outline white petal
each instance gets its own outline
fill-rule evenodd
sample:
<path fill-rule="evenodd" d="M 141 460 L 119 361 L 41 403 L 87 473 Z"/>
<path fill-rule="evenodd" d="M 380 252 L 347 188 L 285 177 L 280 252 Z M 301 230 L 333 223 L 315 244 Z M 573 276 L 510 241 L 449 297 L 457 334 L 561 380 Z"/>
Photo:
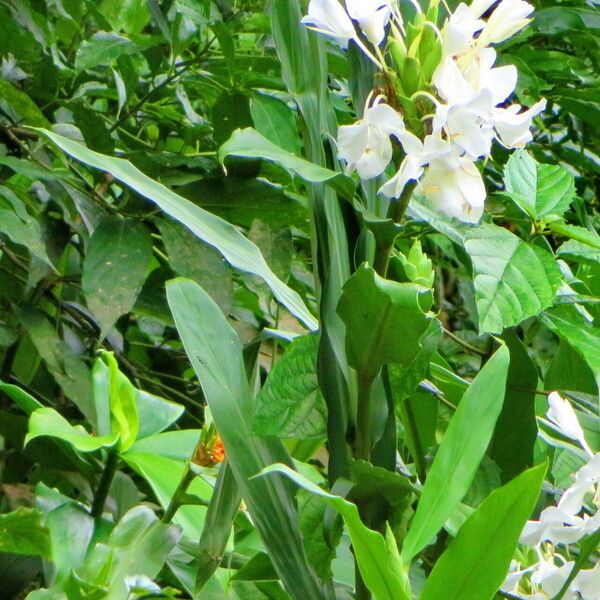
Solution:
<path fill-rule="evenodd" d="M 370 179 L 378 176 L 383 172 L 391 160 L 393 151 L 389 136 L 388 136 L 372 128 L 371 127 L 368 145 L 363 154 L 356 162 L 356 169 L 361 179 Z"/>
<path fill-rule="evenodd" d="M 534 10 L 533 6 L 522 0 L 502 0 L 492 13 L 489 18 L 486 25 L 481 34 L 481 43 L 487 44 L 494 43 L 499 43 L 507 39 L 525 27 L 529 21 L 528 17 Z"/>
<path fill-rule="evenodd" d="M 350 164 L 356 163 L 364 152 L 369 142 L 369 134 L 368 127 L 365 123 L 359 122 L 360 123 L 340 127 L 338 131 L 338 156 Z"/>
<path fill-rule="evenodd" d="M 533 118 L 544 110 L 546 105 L 546 100 L 542 99 L 528 110 L 518 113 L 519 105 L 513 105 L 507 109 L 502 109 L 498 108 L 494 110 L 493 117 L 494 126 L 499 136 L 500 140 L 506 147 L 511 148 L 522 147 L 532 139 L 530 129 Z"/>
<path fill-rule="evenodd" d="M 367 109 L 364 116 L 364 121 L 370 125 L 385 133 L 398 136 L 405 132 L 405 125 L 401 114 L 387 104 L 381 103 Z"/>
<path fill-rule="evenodd" d="M 514 91 L 517 83 L 518 71 L 514 65 L 508 65 L 490 69 L 489 74 L 480 86 L 490 90 L 492 94 L 492 101 L 495 106 L 505 101 Z"/>
<path fill-rule="evenodd" d="M 396 174 L 380 188 L 379 192 L 390 198 L 399 198 L 406 185 L 411 181 L 415 181 L 419 179 L 423 172 L 423 167 L 415 160 L 407 157 L 401 164 Z"/>
<path fill-rule="evenodd" d="M 477 18 L 469 7 L 462 2 L 449 17 L 442 31 L 443 47 L 444 53 L 448 56 L 456 55 L 464 50 L 473 39 L 474 34 L 483 29 L 485 22 Z"/>
<path fill-rule="evenodd" d="M 440 97 L 448 104 L 465 103 L 469 101 L 473 95 L 473 89 L 465 78 L 455 61 L 452 57 L 448 56 L 443 60 L 434 73 L 432 81 L 437 90 Z"/>
<path fill-rule="evenodd" d="M 385 27 L 389 21 L 391 16 L 391 9 L 389 0 L 346 0 L 346 6 L 349 16 L 356 21 L 369 41 L 375 45 L 380 45 L 385 36 Z"/>
<path fill-rule="evenodd" d="M 574 582 L 583 600 L 600 600 L 600 562 L 598 562 L 593 569 L 581 570 L 576 577 Z"/>
<path fill-rule="evenodd" d="M 472 14 L 477 18 L 481 17 L 490 7 L 493 4 L 498 0 L 475 0 L 471 3 L 470 7 Z"/>
<path fill-rule="evenodd" d="M 355 29 L 349 16 L 337 0 L 311 0 L 308 9 L 308 15 L 302 18 L 301 22 L 308 25 L 311 25 L 320 32 L 331 37 L 344 48 L 347 48 L 349 40 L 356 37 Z"/>
<path fill-rule="evenodd" d="M 587 446 L 583 431 L 579 423 L 576 415 L 570 403 L 556 392 L 551 392 L 548 397 L 549 408 L 547 412 L 547 417 L 555 426 L 560 433 L 566 437 L 578 441 L 585 449 Z"/>

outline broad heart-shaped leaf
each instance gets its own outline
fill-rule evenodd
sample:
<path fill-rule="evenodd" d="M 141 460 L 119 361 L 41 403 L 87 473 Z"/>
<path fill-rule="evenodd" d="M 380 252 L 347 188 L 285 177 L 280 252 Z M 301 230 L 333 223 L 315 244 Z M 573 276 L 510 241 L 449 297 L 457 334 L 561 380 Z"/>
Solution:
<path fill-rule="evenodd" d="M 139 439 L 159 433 L 171 425 L 180 417 L 184 410 L 182 405 L 169 401 L 143 390 L 135 388 L 120 371 L 112 353 L 104 352 L 95 361 L 92 369 L 95 415 L 95 420 L 91 420 L 98 435 L 106 435 L 112 432 L 111 417 L 115 426 L 125 428 L 129 433 L 121 436 L 125 444 L 131 445 L 135 439 Z M 122 426 L 115 422 L 121 420 Z M 121 450 L 127 449 L 122 445 Z"/>
<path fill-rule="evenodd" d="M 77 51 L 75 59 L 75 70 L 79 72 L 99 66 L 108 66 L 120 56 L 137 52 L 138 48 L 135 43 L 127 38 L 112 32 L 101 32 L 94 33 L 88 40 L 84 40 L 80 45 Z"/>
<path fill-rule="evenodd" d="M 189 358 L 197 374 L 217 428 L 223 440 L 229 461 L 242 495 L 264 544 L 287 591 L 294 599 L 303 600 L 309 598 L 319 600 L 331 597 L 331 592 L 318 579 L 308 562 L 299 530 L 295 503 L 291 489 L 281 480 L 263 478 L 250 479 L 269 465 L 279 462 L 290 463 L 290 458 L 280 442 L 273 438 L 258 438 L 252 434 L 251 423 L 253 410 L 250 389 L 247 381 L 240 340 L 218 307 L 197 284 L 189 280 L 175 279 L 167 283 L 167 295 L 176 325 Z"/>
<path fill-rule="evenodd" d="M 106 156 L 91 150 L 74 141 L 47 130 L 39 130 L 70 156 L 90 166 L 110 173 L 117 179 L 157 205 L 162 210 L 184 225 L 201 239 L 218 250 L 233 267 L 261 277 L 271 289 L 278 300 L 310 329 L 315 331 L 318 327 L 315 318 L 309 311 L 299 295 L 277 278 L 269 268 L 257 247 L 245 237 L 235 226 L 203 209 L 142 173 L 127 160 Z"/>
<path fill-rule="evenodd" d="M 139 421 L 139 429 L 137 433 L 137 439 L 141 439 L 161 432 L 177 421 L 181 416 L 186 408 L 183 405 L 167 400 L 143 390 L 136 389 L 136 403 Z"/>
<path fill-rule="evenodd" d="M 0 234 L 4 234 L 14 243 L 26 247 L 30 254 L 37 257 L 53 268 L 54 268 L 50 259 L 47 254 L 46 247 L 42 237 L 42 233 L 39 221 L 28 215 L 24 215 L 25 218 L 18 216 L 13 210 L 0 210 Z"/>
<path fill-rule="evenodd" d="M 504 172 L 504 181 L 507 193 L 519 207 L 533 219 L 538 220 L 550 214 L 560 216 L 567 210 L 575 195 L 574 176 L 561 166 L 537 163 L 527 152 L 520 150 L 512 154 L 507 163 Z"/>
<path fill-rule="evenodd" d="M 249 107 L 256 130 L 263 136 L 283 149 L 295 155 L 300 155 L 301 147 L 295 115 L 285 102 L 273 96 L 260 93 L 254 93 Z"/>
<path fill-rule="evenodd" d="M 73 426 L 56 411 L 53 408 L 45 407 L 35 410 L 31 415 L 29 421 L 29 431 L 25 439 L 25 444 L 38 437 L 45 436 L 57 438 L 67 442 L 80 452 L 94 452 L 102 448 L 111 447 L 115 445 L 119 439 L 118 433 L 102 436 L 92 436 L 80 425 Z"/>
<path fill-rule="evenodd" d="M 354 194 L 355 185 L 352 179 L 341 173 L 333 171 L 299 157 L 283 149 L 270 141 L 251 128 L 236 130 L 228 141 L 219 148 L 219 161 L 224 162 L 229 155 L 244 158 L 263 159 L 277 164 L 290 173 L 309 183 L 315 184 L 330 183 L 343 197 L 352 198 Z"/>
<path fill-rule="evenodd" d="M 60 339 L 55 329 L 51 324 L 44 313 L 23 303 L 16 308 L 16 314 L 40 356 L 45 362 L 48 369 L 56 381 L 62 388 L 67 397 L 72 400 L 89 420 L 93 416 L 92 387 L 89 369 L 82 359 L 64 341 Z"/>
<path fill-rule="evenodd" d="M 27 555 L 40 556 L 49 559 L 51 555 L 50 539 L 48 530 L 42 523 L 42 514 L 36 510 L 22 507 L 13 512 L 5 514 L 0 514 L 0 552 L 6 552 Z"/>
<path fill-rule="evenodd" d="M 525 319 L 536 315 L 552 304 L 561 281 L 560 271 L 551 254 L 536 246 L 526 243 L 504 228 L 489 224 L 484 224 L 470 230 L 466 235 L 464 246 L 471 258 L 474 270 L 474 282 L 479 321 L 480 332 L 500 333 L 507 327 L 518 325 Z"/>
<path fill-rule="evenodd" d="M 600 248 L 597 243 L 600 243 L 600 235 L 597 241 L 594 245 L 574 240 L 569 240 L 562 244 L 557 250 L 557 255 L 569 259 L 574 259 L 580 262 L 594 265 L 600 262 Z"/>
<path fill-rule="evenodd" d="M 443 438 L 428 475 L 412 522 L 402 548 L 403 558 L 407 563 L 431 541 L 446 521 L 452 514 L 468 490 L 492 436 L 495 424 L 502 408 L 510 359 L 509 350 L 503 345 L 492 356 L 475 378 L 463 396 Z"/>
<path fill-rule="evenodd" d="M 522 529 L 533 510 L 539 494 L 546 470 L 546 465 L 544 464 L 524 472 L 504 486 L 493 491 L 459 529 L 458 534 L 437 562 L 426 583 L 419 600 L 490 600 L 502 584 L 507 572 Z"/>
<path fill-rule="evenodd" d="M 329 493 L 286 465 L 278 464 L 264 469 L 261 474 L 261 478 L 276 473 L 284 475 L 305 490 L 318 496 L 340 513 L 349 532 L 356 560 L 365 584 L 374 595 L 375 600 L 409 600 L 411 596 L 408 578 L 399 559 L 398 552 L 394 538 L 390 535 L 385 537 L 380 533 L 367 528 L 362 522 L 359 515 L 357 506 L 341 497 Z"/>
<path fill-rule="evenodd" d="M 56 570 L 48 583 L 61 582 L 65 579 L 72 569 L 78 568 L 84 561 L 95 529 L 93 517 L 89 514 L 88 510 L 69 498 L 67 502 L 60 501 L 59 506 L 52 506 L 46 516 L 45 522 L 50 534 L 52 553 L 52 563 Z M 39 504 L 39 498 L 35 499 Z"/>
<path fill-rule="evenodd" d="M 545 311 L 541 316 L 542 322 L 564 340 L 583 357 L 595 375 L 596 379 L 600 384 L 600 329 L 592 325 L 580 314 L 575 306 L 569 305 L 561 305 Z"/>
<path fill-rule="evenodd" d="M 371 380 L 375 378 L 384 364 L 393 363 L 408 364 L 418 353 L 420 349 L 419 341 L 432 319 L 421 309 L 420 298 L 425 302 L 430 290 L 411 283 L 400 283 L 383 279 L 370 266 L 362 265 L 345 284 L 337 309 L 346 327 L 346 349 L 348 364 L 358 372 L 359 376 Z"/>
<path fill-rule="evenodd" d="M 126 600 L 129 596 L 125 578 L 142 575 L 152 579 L 157 575 L 163 566 L 167 556 L 174 547 L 181 536 L 181 532 L 178 526 L 162 523 L 150 508 L 144 505 L 135 507 L 125 514 L 112 531 L 106 544 L 96 544 L 89 553 L 83 566 L 77 573 L 82 579 L 99 583 L 106 586 L 110 590 L 106 596 L 106 600 Z"/>
<path fill-rule="evenodd" d="M 295 338 L 282 357 L 274 365 L 256 401 L 256 411 L 254 415 L 253 432 L 259 435 L 272 435 L 282 438 L 323 438 L 326 433 L 326 417 L 327 409 L 319 387 L 316 370 L 317 354 L 320 337 L 314 333 Z"/>
<path fill-rule="evenodd" d="M 152 243 L 149 231 L 143 223 L 130 219 L 124 219 L 120 217 L 105 217 L 93 232 L 83 266 L 82 287 L 86 297 L 88 306 L 100 323 L 103 337 L 111 329 L 118 317 L 130 311 L 134 304 L 146 278 L 148 267 L 152 257 Z"/>
<path fill-rule="evenodd" d="M 166 250 L 169 257 L 170 267 L 180 276 L 189 278 L 200 284 L 226 313 L 230 311 L 233 301 L 233 291 L 232 270 L 219 252 L 203 242 L 188 229 L 172 219 L 162 218 L 156 220 Z"/>

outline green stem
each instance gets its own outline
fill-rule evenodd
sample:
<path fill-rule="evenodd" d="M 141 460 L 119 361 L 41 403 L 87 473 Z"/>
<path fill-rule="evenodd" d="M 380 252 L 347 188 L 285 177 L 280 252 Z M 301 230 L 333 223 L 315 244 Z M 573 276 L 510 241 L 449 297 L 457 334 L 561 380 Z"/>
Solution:
<path fill-rule="evenodd" d="M 354 458 L 357 460 L 362 460 L 370 462 L 371 456 L 371 429 L 372 425 L 371 420 L 371 396 L 373 380 L 369 378 L 359 375 L 358 382 L 357 409 L 355 431 Z M 358 563 L 355 558 L 355 600 L 371 600 L 371 594 L 365 584 L 359 569 Z M 362 520 L 368 527 L 369 519 L 371 499 L 369 497 L 358 499 L 356 503 Z"/>
<path fill-rule="evenodd" d="M 99 485 L 94 496 L 91 511 L 91 516 L 94 518 L 98 518 L 102 515 L 111 484 L 117 469 L 118 463 L 118 455 L 116 451 L 112 450 L 108 454 L 106 462 Z"/>
<path fill-rule="evenodd" d="M 413 457 L 419 479 L 422 484 L 425 482 L 426 474 L 426 463 L 422 446 L 414 414 L 408 398 L 402 400 L 403 416 L 407 417 L 403 421 L 403 426 L 410 430 L 412 440 L 415 453 Z"/>
<path fill-rule="evenodd" d="M 355 459 L 359 460 L 370 461 L 371 449 L 371 402 L 372 380 L 359 375 L 358 380 L 357 412 L 356 417 L 355 452 Z"/>
<path fill-rule="evenodd" d="M 393 220 L 397 223 L 400 223 L 403 219 L 414 190 L 416 186 L 416 182 L 410 182 L 405 187 L 399 198 L 395 201 L 391 201 L 387 213 L 387 217 Z"/>
<path fill-rule="evenodd" d="M 169 504 L 161 520 L 164 523 L 170 523 L 176 512 L 181 507 L 183 503 L 181 499 L 182 494 L 186 493 L 189 486 L 195 477 L 195 474 L 192 470 L 188 461 L 187 463 L 177 488 L 172 496 Z"/>
<path fill-rule="evenodd" d="M 404 217 L 417 182 L 410 182 L 404 189 L 399 199 L 391 201 L 387 213 L 387 218 L 392 220 L 396 223 L 401 223 Z M 387 272 L 389 262 L 394 242 L 383 245 L 377 248 L 374 260 L 373 268 L 380 276 L 385 277 Z"/>

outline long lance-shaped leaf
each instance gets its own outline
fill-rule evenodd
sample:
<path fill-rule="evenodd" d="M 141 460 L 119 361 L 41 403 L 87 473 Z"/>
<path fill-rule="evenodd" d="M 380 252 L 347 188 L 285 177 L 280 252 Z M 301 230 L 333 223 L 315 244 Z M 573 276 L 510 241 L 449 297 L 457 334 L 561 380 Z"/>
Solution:
<path fill-rule="evenodd" d="M 198 563 L 195 586 L 196 594 L 200 592 L 218 567 L 225 551 L 232 527 L 233 521 L 241 502 L 241 495 L 230 465 L 226 459 L 221 468 L 205 518 L 203 531 L 199 542 Z"/>
<path fill-rule="evenodd" d="M 407 563 L 431 541 L 458 505 L 468 490 L 491 439 L 495 424 L 502 408 L 510 357 L 508 349 L 502 345 L 475 378 L 463 396 L 446 432 L 427 477 L 413 521 L 404 542 L 402 553 L 404 559 Z"/>
<path fill-rule="evenodd" d="M 488 600 L 492 598 L 504 580 L 521 532 L 534 507 L 539 494 L 547 466 L 543 464 L 523 473 L 504 486 L 492 492 L 462 526 L 458 534 L 438 561 L 428 579 L 421 595 L 421 600 Z"/>
<path fill-rule="evenodd" d="M 410 600 L 410 584 L 399 556 L 395 540 L 388 528 L 385 538 L 381 533 L 371 530 L 361 521 L 357 506 L 340 496 L 329 493 L 295 471 L 284 465 L 273 465 L 263 471 L 262 476 L 269 476 L 276 473 L 284 475 L 305 490 L 321 498 L 340 513 L 348 530 L 359 569 L 369 590 L 373 593 L 375 600 Z"/>
<path fill-rule="evenodd" d="M 260 438 L 253 435 L 251 430 L 252 412 L 251 393 L 246 376 L 240 340 L 217 305 L 201 287 L 191 280 L 177 279 L 167 282 L 167 297 L 178 330 L 189 358 L 197 374 L 216 425 L 223 440 L 231 467 L 242 495 L 276 569 L 290 596 L 299 600 L 312 599 L 317 600 L 330 598 L 308 562 L 299 529 L 296 506 L 290 486 L 279 480 L 264 478 L 250 479 L 266 467 L 277 462 L 290 463 L 289 456 L 280 442 L 274 438 Z"/>
<path fill-rule="evenodd" d="M 298 294 L 287 286 L 271 271 L 257 246 L 245 237 L 236 227 L 219 217 L 203 209 L 150 178 L 125 159 L 103 155 L 87 148 L 79 143 L 47 130 L 38 129 L 38 131 L 49 138 L 60 148 L 72 157 L 90 166 L 110 173 L 117 179 L 157 205 L 162 210 L 185 226 L 206 243 L 216 248 L 233 267 L 260 276 L 268 285 L 277 299 L 293 314 L 297 317 L 311 330 L 317 329 L 317 322 Z"/>

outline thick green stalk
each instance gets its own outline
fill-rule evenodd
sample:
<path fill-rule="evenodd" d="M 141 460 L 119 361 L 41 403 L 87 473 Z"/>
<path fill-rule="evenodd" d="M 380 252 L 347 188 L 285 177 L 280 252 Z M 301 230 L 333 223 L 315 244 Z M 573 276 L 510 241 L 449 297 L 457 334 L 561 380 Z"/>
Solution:
<path fill-rule="evenodd" d="M 164 523 L 170 523 L 176 512 L 185 502 L 182 501 L 182 496 L 186 493 L 189 486 L 195 477 L 195 474 L 192 470 L 189 462 L 187 462 L 178 486 L 172 496 L 169 504 L 161 520 Z"/>
<path fill-rule="evenodd" d="M 103 473 L 97 489 L 93 499 L 91 510 L 91 516 L 98 519 L 102 514 L 106 502 L 112 481 L 116 472 L 118 464 L 118 454 L 115 450 L 111 450 L 108 454 Z"/>
<path fill-rule="evenodd" d="M 372 426 L 371 419 L 371 409 L 372 391 L 373 379 L 358 376 L 358 390 L 354 448 L 354 458 L 357 460 L 371 461 L 371 448 L 372 444 L 371 433 Z M 371 594 L 365 584 L 359 569 L 357 561 L 355 559 L 355 596 L 356 600 L 371 600 Z M 356 501 L 362 521 L 368 525 L 370 520 L 371 506 L 371 498 L 367 497 Z"/>
<path fill-rule="evenodd" d="M 370 461 L 371 455 L 371 444 L 372 446 L 371 433 L 372 426 L 371 419 L 371 401 L 373 380 L 358 376 L 358 391 L 357 408 L 355 430 L 355 446 L 354 459 L 359 460 Z"/>
<path fill-rule="evenodd" d="M 404 189 L 399 199 L 390 202 L 387 214 L 387 218 L 391 219 L 396 223 L 401 223 L 404 217 L 414 190 L 416 183 L 411 181 Z M 373 266 L 376 272 L 384 278 L 386 274 L 393 246 L 393 242 L 388 244 L 382 245 L 377 248 Z"/>

